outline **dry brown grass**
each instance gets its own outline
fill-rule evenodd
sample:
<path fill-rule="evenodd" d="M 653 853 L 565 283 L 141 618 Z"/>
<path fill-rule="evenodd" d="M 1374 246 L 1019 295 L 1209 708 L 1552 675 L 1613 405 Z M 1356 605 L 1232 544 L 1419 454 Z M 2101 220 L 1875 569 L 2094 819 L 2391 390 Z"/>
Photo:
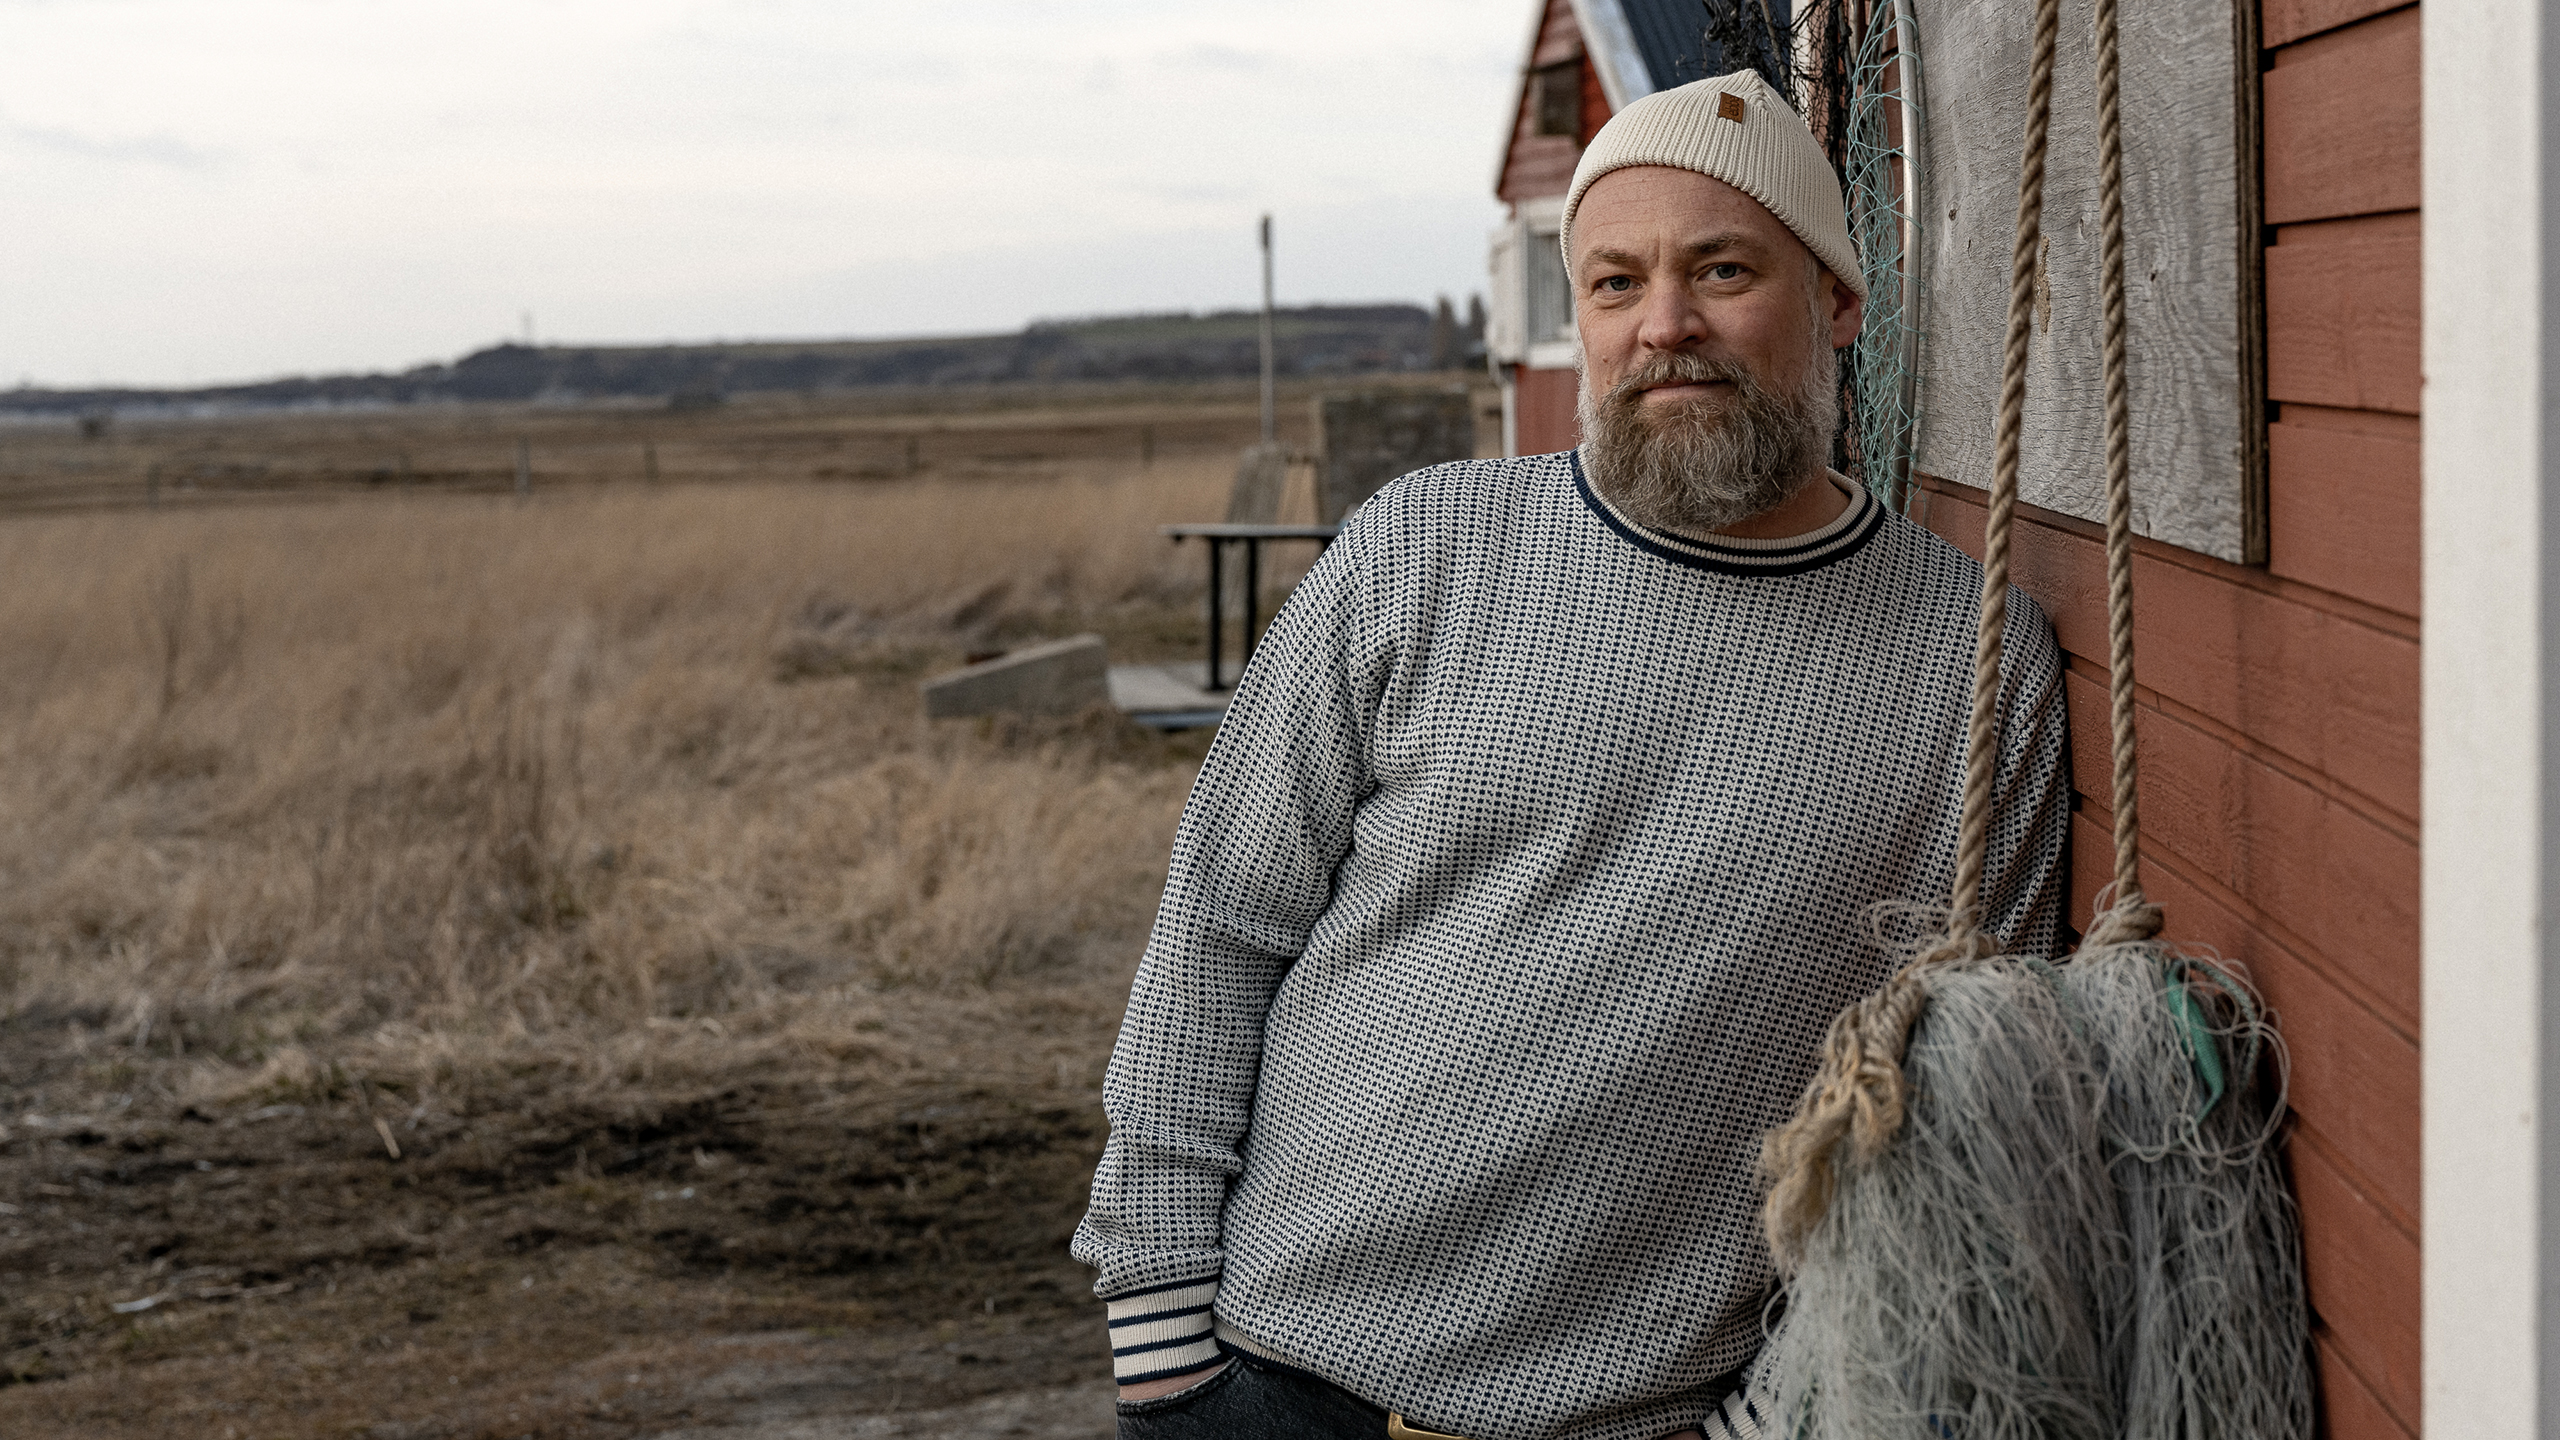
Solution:
<path fill-rule="evenodd" d="M 1213 457 L 1135 469 L 1094 464 L 1056 480 L 592 489 L 532 501 L 425 495 L 280 508 L 30 517 L 0 533 L 0 999 L 6 1013 L 66 1016 L 97 1046 L 155 1058 L 152 1084 L 193 1093 L 284 1092 L 343 1081 L 431 1088 L 538 1065 L 564 1084 L 624 1085 L 805 1059 L 890 1065 L 1063 1063 L 1000 1045 L 954 1054 L 919 1037 L 998 990 L 1109 992 L 1126 976 L 1198 743 L 1144 738 L 1117 721 L 930 727 L 917 715 L 915 678 L 1005 640 L 1098 626 L 1159 652 L 1184 634 L 1198 557 L 1166 546 L 1153 525 L 1217 512 L 1226 468 Z"/>
<path fill-rule="evenodd" d="M 120 426 L 103 442 L 19 429 L 0 441 L 0 900 L 0 1432 L 19 1437 L 624 1437 L 747 1415 L 789 1351 L 812 1424 L 911 1413 L 924 1434 L 978 1404 L 1055 1410 L 1055 1436 L 1108 1433 L 1108 1364 L 1086 1273 L 1065 1252 L 1102 1134 L 1098 1083 L 1203 734 L 1157 737 L 1117 717 L 927 724 L 914 682 L 975 652 L 1092 628 L 1126 661 L 1196 656 L 1201 559 L 1152 527 L 1220 514 L 1236 448 L 1256 431 L 1250 396 L 1166 392 L 1073 409 L 1036 396 L 903 415 L 873 403 L 777 397 L 705 414 L 471 409 Z M 539 483 L 526 504 L 504 495 L 513 435 L 532 435 Z M 638 481 L 640 444 L 656 443 L 668 484 Z M 414 484 L 375 479 L 395 452 L 415 463 Z M 169 483 L 148 512 L 138 482 L 156 463 Z"/>

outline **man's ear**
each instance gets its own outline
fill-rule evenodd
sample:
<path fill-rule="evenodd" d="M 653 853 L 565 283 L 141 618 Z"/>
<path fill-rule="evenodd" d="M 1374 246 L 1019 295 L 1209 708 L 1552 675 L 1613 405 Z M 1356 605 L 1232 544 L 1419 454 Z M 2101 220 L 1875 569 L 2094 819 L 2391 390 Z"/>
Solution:
<path fill-rule="evenodd" d="M 1821 271 L 1817 284 L 1826 289 L 1825 309 L 1829 312 L 1832 349 L 1841 349 L 1854 342 L 1863 327 L 1864 300 L 1826 268 Z"/>

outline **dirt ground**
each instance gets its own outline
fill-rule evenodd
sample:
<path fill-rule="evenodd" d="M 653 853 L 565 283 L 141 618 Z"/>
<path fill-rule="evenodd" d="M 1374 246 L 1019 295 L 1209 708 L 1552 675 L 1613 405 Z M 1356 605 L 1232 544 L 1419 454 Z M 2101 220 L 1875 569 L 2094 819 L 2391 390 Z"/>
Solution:
<path fill-rule="evenodd" d="M 1197 585 L 1151 524 L 1203 517 L 1257 420 L 1249 390 L 1164 388 L 1082 396 L 747 398 L 708 413 L 529 407 L 116 423 L 94 440 L 65 425 L 0 429 L 0 549 L 83 594 L 0 606 L 1 725 L 9 770 L 0 824 L 0 1433 L 13 1437 L 375 1437 L 379 1440 L 1109 1434 L 1108 1352 L 1088 1273 L 1065 1252 L 1104 1133 L 1099 1083 L 1180 797 L 1207 735 L 1154 736 L 1106 714 L 1025 726 L 930 727 L 915 710 L 914 680 L 991 646 L 1098 628 L 1118 659 L 1172 659 L 1196 645 Z M 1042 589 L 974 576 L 972 546 L 905 564 L 896 516 L 970 516 L 1054 485 L 1097 506 Z M 505 698 L 543 695 L 570 746 L 528 767 Z M 508 502 L 516 437 L 532 457 L 537 504 Z M 1033 515 L 1004 532 L 1016 568 L 1046 528 Z M 463 880 L 421 888 L 407 872 L 443 853 Z M 868 546 L 841 573 L 814 568 L 841 536 Z M 1304 394 L 1286 396 L 1284 437 L 1303 439 Z"/>
<path fill-rule="evenodd" d="M 543 1108 L 420 1116 L 347 1105 L 46 1115 L 39 1106 L 88 1087 L 46 1016 L 25 1016 L 0 1041 L 14 1119 L 0 1157 L 0 1265 L 9 1276 L 6 1430 L 23 1437 L 122 1435 L 464 1437 L 911 1435 L 1102 1436 L 1109 1425 L 1107 1366 L 1087 1274 L 1063 1253 L 1102 1130 L 1090 1080 L 1044 1093 L 959 1081 L 894 1096 L 837 1091 L 820 1081 L 655 1101 L 640 1115 Z"/>

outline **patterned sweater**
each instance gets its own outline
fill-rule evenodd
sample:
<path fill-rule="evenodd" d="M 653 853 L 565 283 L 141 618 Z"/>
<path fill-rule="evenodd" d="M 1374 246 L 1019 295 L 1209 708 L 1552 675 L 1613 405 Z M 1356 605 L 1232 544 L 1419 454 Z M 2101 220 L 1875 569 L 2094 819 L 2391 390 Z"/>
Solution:
<path fill-rule="evenodd" d="M 1098 1270 L 1122 1382 L 1197 1371 L 1233 1348 L 1308 1371 L 1429 1429 L 1485 1440 L 1643 1440 L 1707 1420 L 1759 1346 L 1773 1271 L 1757 1226 L 1756 1144 L 1793 1106 L 1831 1016 L 1890 973 L 1864 917 L 1878 901 L 1944 902 L 1952 880 L 1980 569 L 1969 557 L 1856 490 L 1837 522 L 1792 540 L 1695 543 L 1635 526 L 1596 496 L 1570 453 L 1444 465 L 1402 477 L 1365 504 L 1297 589 L 1256 651 L 1188 802 L 1105 1086 L 1111 1132 L 1073 1252 Z M 2049 954 L 2059 929 L 2068 802 L 2062 674 L 2048 623 L 2032 601 L 2013 595 L 2005 665 L 1986 925 L 2020 949 Z"/>

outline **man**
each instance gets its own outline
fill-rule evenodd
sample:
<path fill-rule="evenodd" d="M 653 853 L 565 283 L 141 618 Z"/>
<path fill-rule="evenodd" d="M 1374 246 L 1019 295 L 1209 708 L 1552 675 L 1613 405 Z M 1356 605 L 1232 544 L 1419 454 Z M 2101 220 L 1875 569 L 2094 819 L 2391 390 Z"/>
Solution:
<path fill-rule="evenodd" d="M 1563 237 L 1583 355 L 1579 452 L 1440 466 L 1399 479 L 1354 515 L 1263 640 L 1192 793 L 1105 1089 L 1113 1130 L 1075 1246 L 1109 1304 L 1124 1436 L 1399 1436 L 1598 1440 L 1754 1433 L 1758 1407 L 1739 1377 L 1759 1347 L 1773 1272 L 1758 1229 L 1757 1140 L 1791 1111 L 1830 1018 L 1894 966 L 1863 923 L 1878 901 L 1944 902 L 1952 883 L 1980 569 L 1825 467 L 1836 423 L 1835 352 L 1858 334 L 1865 289 L 1834 175 L 1800 119 L 1748 72 L 1639 99 L 1594 137 L 1568 196 Z M 2067 800 L 2060 665 L 2043 615 L 2017 596 L 2007 637 L 1986 926 L 2014 947 L 2049 953 L 2057 936 Z"/>

